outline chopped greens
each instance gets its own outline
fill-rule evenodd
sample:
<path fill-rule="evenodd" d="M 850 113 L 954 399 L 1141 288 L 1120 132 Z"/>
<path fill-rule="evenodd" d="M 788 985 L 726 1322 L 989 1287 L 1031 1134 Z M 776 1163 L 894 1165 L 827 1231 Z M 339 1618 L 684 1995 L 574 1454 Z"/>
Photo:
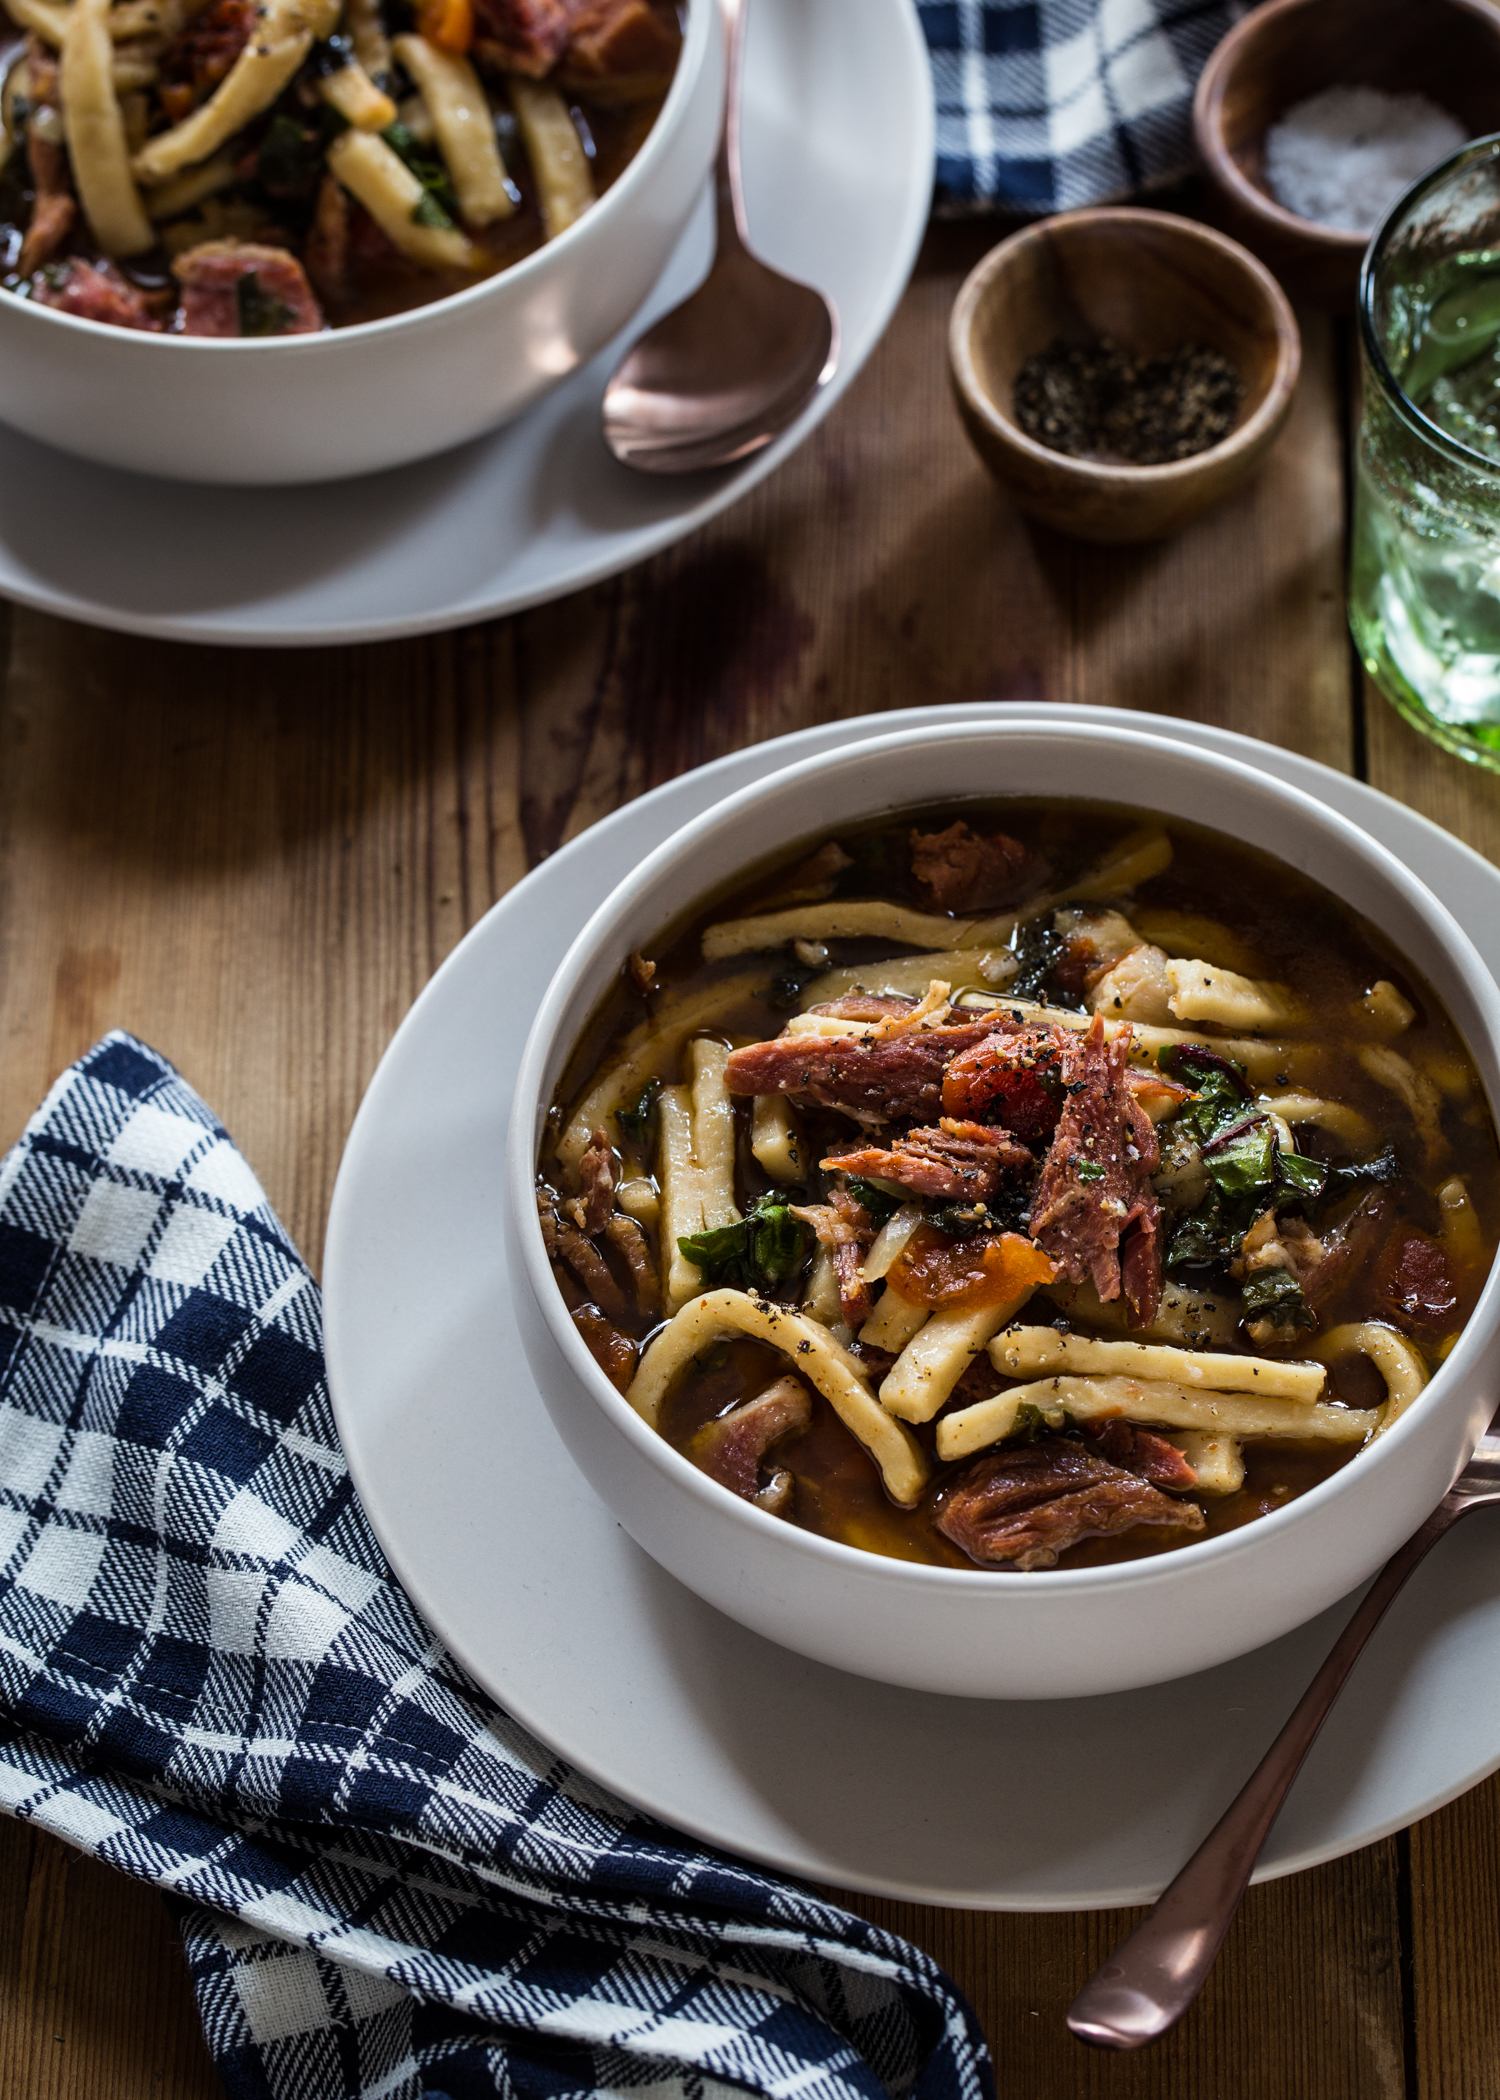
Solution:
<path fill-rule="evenodd" d="M 1186 1128 L 1200 1144 L 1207 1142 L 1236 1117 L 1243 1115 L 1252 1096 L 1241 1066 L 1199 1045 L 1167 1045 L 1157 1055 L 1158 1068 L 1169 1078 L 1195 1089 L 1195 1098 L 1186 1103 L 1175 1119 L 1177 1127 Z"/>
<path fill-rule="evenodd" d="M 262 190 L 272 199 L 297 199 L 309 197 L 322 178 L 325 138 L 283 111 L 276 112 L 261 139 L 255 157 L 255 178 Z"/>
<path fill-rule="evenodd" d="M 1034 1174 L 1021 1180 L 1008 1182 L 986 1202 L 967 1204 L 956 1202 L 941 1206 L 930 1213 L 930 1223 L 951 1238 L 967 1239 L 986 1232 L 1027 1231 L 1035 1181 Z"/>
<path fill-rule="evenodd" d="M 614 1111 L 617 1124 L 624 1136 L 644 1146 L 648 1141 L 655 1123 L 657 1098 L 661 1090 L 661 1080 L 653 1078 L 646 1086 L 633 1106 L 623 1106 Z"/>
<path fill-rule="evenodd" d="M 885 829 L 835 841 L 849 857 L 849 864 L 840 869 L 834 880 L 834 897 L 899 896 L 910 893 L 909 846 L 904 838 Z"/>
<path fill-rule="evenodd" d="M 799 1008 L 803 990 L 821 971 L 811 969 L 803 973 L 788 969 L 773 979 L 765 995 L 765 1002 L 775 1011 L 792 1011 Z"/>
<path fill-rule="evenodd" d="M 267 337 L 286 333 L 295 318 L 293 310 L 281 300 L 263 290 L 257 272 L 250 270 L 240 276 L 235 286 L 239 332 L 242 337 Z"/>
<path fill-rule="evenodd" d="M 1062 957 L 1066 943 L 1064 937 L 1056 929 L 1051 911 L 1015 926 L 1008 944 L 1017 961 L 1017 973 L 1006 987 L 1007 995 L 1035 1000 L 1043 990 L 1045 981 Z"/>
<path fill-rule="evenodd" d="M 1095 1183 L 1103 1181 L 1106 1177 L 1106 1169 L 1102 1163 L 1089 1159 L 1080 1159 L 1075 1162 L 1075 1172 L 1079 1181 L 1086 1183 Z"/>
<path fill-rule="evenodd" d="M 432 228 L 450 228 L 454 223 L 453 218 L 438 201 L 432 189 L 424 187 L 423 192 L 411 212 L 411 220 L 414 225 Z"/>
<path fill-rule="evenodd" d="M 1267 1319 L 1275 1326 L 1296 1331 L 1317 1326 L 1316 1317 L 1308 1305 L 1300 1287 L 1289 1270 L 1283 1267 L 1267 1267 L 1253 1272 L 1245 1281 L 1242 1293 L 1243 1314 L 1247 1322 Z"/>
<path fill-rule="evenodd" d="M 411 213 L 413 223 L 430 227 L 450 227 L 457 221 L 459 206 L 446 166 L 421 143 L 406 125 L 396 121 L 380 135 L 423 185 L 423 195 Z"/>
<path fill-rule="evenodd" d="M 793 1215 L 784 1192 L 774 1190 L 761 1197 L 746 1216 L 732 1224 L 677 1240 L 679 1251 L 700 1270 L 707 1288 L 728 1287 L 769 1292 L 794 1278 L 804 1266 L 814 1237 L 806 1223 Z"/>
<path fill-rule="evenodd" d="M 1169 1271 L 1226 1262 L 1233 1258 L 1245 1228 L 1237 1230 L 1234 1221 L 1227 1216 L 1217 1190 L 1211 1187 L 1199 1206 L 1180 1220 L 1169 1238 L 1164 1257 L 1164 1266 Z"/>
<path fill-rule="evenodd" d="M 1231 1260 L 1246 1232 L 1265 1211 L 1318 1200 L 1328 1180 L 1328 1169 L 1315 1160 L 1283 1151 L 1275 1122 L 1256 1107 L 1241 1066 L 1200 1045 L 1170 1045 L 1158 1054 L 1158 1065 L 1168 1076 L 1195 1088 L 1195 1095 L 1178 1114 L 1174 1125 L 1197 1141 L 1209 1187 L 1201 1204 L 1178 1223 L 1165 1250 L 1167 1270 Z"/>
<path fill-rule="evenodd" d="M 1366 1161 L 1343 1164 L 1329 1170 L 1325 1193 L 1329 1198 L 1359 1188 L 1375 1185 L 1388 1185 L 1400 1179 L 1401 1170 L 1394 1143 L 1388 1142 L 1382 1150 Z"/>
<path fill-rule="evenodd" d="M 852 1177 L 846 1182 L 849 1195 L 864 1208 L 878 1230 L 900 1207 L 902 1199 L 892 1195 L 867 1179 Z"/>

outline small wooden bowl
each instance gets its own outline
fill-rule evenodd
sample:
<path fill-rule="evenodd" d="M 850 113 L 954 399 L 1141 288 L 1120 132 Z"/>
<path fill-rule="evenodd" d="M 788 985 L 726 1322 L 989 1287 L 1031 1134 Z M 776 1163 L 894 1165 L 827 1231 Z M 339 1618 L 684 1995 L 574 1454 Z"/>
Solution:
<path fill-rule="evenodd" d="M 1147 209 L 1097 208 L 1057 216 L 1012 235 L 982 259 L 962 286 L 949 323 L 950 366 L 960 414 L 982 460 L 1026 511 L 1064 532 L 1096 541 L 1133 541 L 1167 536 L 1228 497 L 1256 471 L 1286 419 L 1300 366 L 1300 337 L 1290 306 L 1270 273 L 1228 237 L 1179 217 Z M 1115 464 L 1061 454 L 1026 435 L 1013 415 L 1013 388 L 1022 363 L 1060 337 L 1107 335 L 1138 354 L 1160 355 L 1188 343 L 1204 343 L 1227 357 L 1246 384 L 1237 424 L 1220 443 L 1187 459 L 1158 466 Z"/>
<path fill-rule="evenodd" d="M 1332 85 L 1368 85 L 1389 93 L 1419 92 L 1452 114 L 1473 138 L 1500 129 L 1500 13 L 1486 0 L 1266 0 L 1223 37 L 1200 76 L 1193 108 L 1197 147 L 1218 194 L 1229 229 L 1272 267 L 1291 296 L 1332 307 L 1353 304 L 1362 257 L 1375 226 L 1355 234 L 1302 218 L 1278 205 L 1264 183 L 1265 133 L 1288 108 Z M 1390 199 L 1376 209 L 1382 219 Z"/>

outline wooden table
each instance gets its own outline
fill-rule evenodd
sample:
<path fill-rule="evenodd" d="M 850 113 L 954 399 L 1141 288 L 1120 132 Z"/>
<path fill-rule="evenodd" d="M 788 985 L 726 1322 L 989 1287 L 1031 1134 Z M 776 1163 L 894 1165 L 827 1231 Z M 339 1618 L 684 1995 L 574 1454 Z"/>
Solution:
<path fill-rule="evenodd" d="M 1349 344 L 1326 320 L 1307 320 L 1305 372 L 1291 425 L 1257 488 L 1174 543 L 1135 550 L 1090 550 L 1028 528 L 969 454 L 948 396 L 941 345 L 953 291 L 994 231 L 947 227 L 931 236 L 906 302 L 872 363 L 815 439 L 768 484 L 698 537 L 617 581 L 517 619 L 408 644 L 289 654 L 220 653 L 116 638 L 12 610 L 0 737 L 0 1141 L 10 1143 L 56 1073 L 111 1025 L 131 1028 L 173 1059 L 223 1116 L 314 1265 L 340 1151 L 364 1086 L 412 998 L 466 930 L 529 867 L 626 798 L 718 753 L 807 724 L 916 703 L 1039 697 L 1156 710 L 1248 731 L 1369 779 L 1500 858 L 1500 783 L 1430 749 L 1360 684 L 1343 621 Z M 1500 1779 L 1411 1830 L 1325 1868 L 1252 1892 L 1200 2006 L 1168 2044 L 1136 2060 L 1086 2053 L 1061 2027 L 1071 1994 L 1126 1925 L 1124 1915 L 1000 1917 L 849 1899 L 938 1955 L 978 2007 L 1006 2100 L 1191 2094 L 1212 2100 L 1479 2100 L 1500 2090 Z M 0 1824 L 0 2094 L 36 2100 L 194 2100 L 220 2092 L 201 2039 L 173 1931 L 159 1898 L 20 1825 Z"/>

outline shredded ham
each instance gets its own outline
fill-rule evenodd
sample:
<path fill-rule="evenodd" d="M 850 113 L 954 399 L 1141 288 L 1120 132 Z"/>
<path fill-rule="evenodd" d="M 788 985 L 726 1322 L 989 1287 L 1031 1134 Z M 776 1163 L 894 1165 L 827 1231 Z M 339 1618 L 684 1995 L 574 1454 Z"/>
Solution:
<path fill-rule="evenodd" d="M 250 331 L 289 336 L 321 331 L 326 323 L 301 264 L 282 247 L 227 240 L 204 242 L 179 256 L 172 268 L 182 287 L 182 333 L 202 337 L 237 337 Z M 241 287 L 248 285 L 274 324 L 261 331 L 245 330 Z"/>
<path fill-rule="evenodd" d="M 72 230 L 77 217 L 77 206 L 70 187 L 66 152 L 62 146 L 42 139 L 34 127 L 28 127 L 26 153 L 34 200 L 31 219 L 16 264 L 20 275 L 29 276 L 52 258 Z M 38 93 L 33 62 L 33 93 Z"/>
<path fill-rule="evenodd" d="M 792 1214 L 811 1226 L 819 1242 L 830 1254 L 838 1283 L 842 1318 L 851 1329 L 858 1330 L 872 1310 L 873 1300 L 869 1284 L 862 1272 L 864 1257 L 875 1237 L 875 1227 L 868 1213 L 846 1189 L 834 1187 L 824 1205 L 792 1206 Z"/>
<path fill-rule="evenodd" d="M 566 1207 L 574 1221 L 584 1233 L 595 1234 L 602 1229 L 613 1212 L 615 1183 L 613 1150 L 606 1129 L 600 1125 L 592 1130 L 589 1144 L 578 1162 L 583 1194 Z"/>
<path fill-rule="evenodd" d="M 736 1494 L 777 1515 L 789 1506 L 794 1484 L 792 1474 L 784 1468 L 774 1471 L 769 1481 L 762 1484 L 761 1471 L 769 1447 L 788 1437 L 805 1433 L 812 1421 L 811 1395 L 801 1380 L 787 1375 L 756 1396 L 700 1427 L 688 1442 L 685 1455 L 703 1471 Z"/>
<path fill-rule="evenodd" d="M 936 1528 L 980 1564 L 1009 1564 L 1023 1571 L 1055 1565 L 1058 1555 L 1085 1538 L 1113 1536 L 1142 1524 L 1193 1532 L 1204 1529 L 1203 1511 L 1194 1503 L 1175 1500 L 1129 1469 L 1113 1464 L 1080 1442 L 1059 1438 L 985 1454 L 966 1469 L 939 1497 Z"/>
<path fill-rule="evenodd" d="M 96 265 L 79 258 L 73 258 L 34 277 L 32 295 L 36 302 L 77 317 L 143 331 L 159 331 L 162 324 L 152 312 L 146 294 L 128 281 L 113 262 L 105 261 Z"/>
<path fill-rule="evenodd" d="M 1041 1173 L 1031 1216 L 1032 1235 L 1056 1263 L 1061 1277 L 1073 1283 L 1091 1282 L 1104 1303 L 1119 1297 L 1123 1287 L 1137 1325 L 1148 1325 L 1155 1315 L 1161 1291 L 1161 1264 L 1157 1241 L 1159 1208 L 1149 1180 L 1160 1159 L 1155 1133 L 1130 1084 L 1127 1063 L 1132 1032 L 1128 1026 L 1108 1041 L 1097 1016 L 1086 1035 L 1074 1035 L 1061 1045 L 1061 1074 L 1068 1098 Z"/>
<path fill-rule="evenodd" d="M 677 22 L 667 9 L 648 0 L 567 0 L 572 29 L 562 69 L 568 83 L 586 91 L 589 84 L 624 79 L 643 86 L 668 84 L 676 65 L 681 40 Z"/>
<path fill-rule="evenodd" d="M 751 1095 L 780 1092 L 848 1111 L 859 1119 L 876 1123 L 933 1120 L 940 1111 L 944 1067 L 953 1055 L 992 1034 L 1008 1032 L 1019 1024 L 992 1013 L 980 1020 L 913 1030 L 887 1037 L 788 1035 L 735 1050 L 728 1060 L 725 1078 L 730 1092 Z"/>
<path fill-rule="evenodd" d="M 935 910 L 961 914 L 993 908 L 1013 900 L 1033 876 L 1034 857 L 1020 842 L 1000 832 L 981 838 L 961 819 L 941 832 L 928 834 L 913 831 L 910 838 L 912 874 Z"/>
<path fill-rule="evenodd" d="M 1009 1174 L 1032 1166 L 1030 1153 L 1004 1130 L 993 1126 L 945 1117 L 935 1127 L 917 1128 L 896 1139 L 889 1149 L 869 1148 L 831 1155 L 821 1162 L 824 1169 L 895 1182 L 920 1196 L 974 1204 L 994 1197 Z"/>
<path fill-rule="evenodd" d="M 1095 1438 L 1102 1455 L 1111 1462 L 1137 1474 L 1154 1486 L 1164 1489 L 1187 1490 L 1197 1486 L 1199 1476 L 1181 1451 L 1163 1436 L 1120 1419 L 1106 1421 L 1097 1431 Z"/>
<path fill-rule="evenodd" d="M 493 66 L 532 78 L 541 78 L 551 70 L 568 44 L 570 32 L 569 16 L 558 0 L 473 0 L 478 54 Z"/>
<path fill-rule="evenodd" d="M 628 1387 L 634 1372 L 638 1346 L 608 1320 L 597 1305 L 590 1303 L 574 1308 L 571 1318 L 595 1359 L 619 1391 L 624 1392 Z"/>

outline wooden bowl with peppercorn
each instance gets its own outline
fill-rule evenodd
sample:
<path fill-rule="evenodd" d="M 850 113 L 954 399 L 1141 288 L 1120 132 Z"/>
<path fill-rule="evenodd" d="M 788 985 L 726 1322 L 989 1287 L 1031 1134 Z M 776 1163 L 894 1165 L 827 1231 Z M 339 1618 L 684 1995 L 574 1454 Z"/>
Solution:
<path fill-rule="evenodd" d="M 1233 240 L 1191 221 L 1149 209 L 1100 208 L 1062 214 L 1016 233 L 985 256 L 963 284 L 950 319 L 949 356 L 958 408 L 980 458 L 1024 510 L 1060 531 L 1091 540 L 1121 542 L 1165 537 L 1226 499 L 1256 472 L 1286 419 L 1300 366 L 1300 337 L 1291 309 L 1271 273 Z"/>

